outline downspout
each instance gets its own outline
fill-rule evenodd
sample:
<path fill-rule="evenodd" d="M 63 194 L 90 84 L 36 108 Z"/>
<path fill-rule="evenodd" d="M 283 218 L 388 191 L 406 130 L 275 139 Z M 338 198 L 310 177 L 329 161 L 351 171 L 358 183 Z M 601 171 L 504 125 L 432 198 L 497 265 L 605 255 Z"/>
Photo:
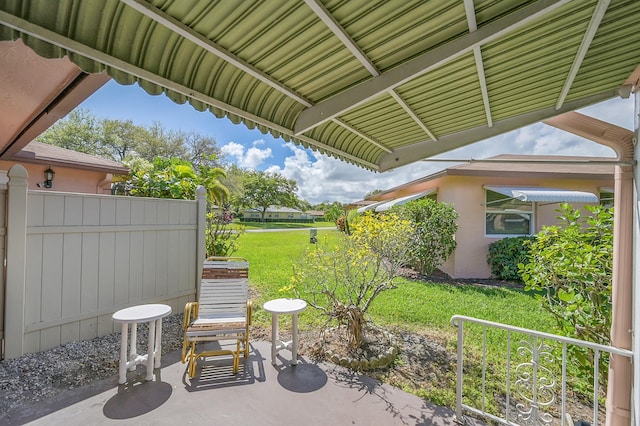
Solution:
<path fill-rule="evenodd" d="M 632 350 L 632 341 L 633 251 L 634 207 L 634 173 L 635 165 L 626 165 L 634 163 L 634 133 L 630 131 L 575 112 L 569 112 L 544 121 L 544 123 L 583 137 L 612 148 L 615 152 L 619 161 L 626 164 L 615 164 L 613 258 L 612 287 L 612 309 L 611 346 Z M 606 404 L 606 426 L 631 425 L 632 368 L 630 359 L 619 355 L 611 355 Z"/>

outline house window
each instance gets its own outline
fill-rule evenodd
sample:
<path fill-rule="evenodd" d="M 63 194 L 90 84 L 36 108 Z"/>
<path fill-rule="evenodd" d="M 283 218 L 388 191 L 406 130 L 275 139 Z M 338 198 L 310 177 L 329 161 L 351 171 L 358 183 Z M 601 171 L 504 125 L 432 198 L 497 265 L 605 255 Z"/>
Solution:
<path fill-rule="evenodd" d="M 600 205 L 607 208 L 615 206 L 614 205 L 614 190 L 612 189 L 606 188 L 602 188 L 600 191 L 599 195 Z"/>
<path fill-rule="evenodd" d="M 527 202 L 512 198 L 490 190 L 486 190 L 485 202 L 485 231 L 486 235 L 532 235 L 534 207 L 533 202 Z"/>

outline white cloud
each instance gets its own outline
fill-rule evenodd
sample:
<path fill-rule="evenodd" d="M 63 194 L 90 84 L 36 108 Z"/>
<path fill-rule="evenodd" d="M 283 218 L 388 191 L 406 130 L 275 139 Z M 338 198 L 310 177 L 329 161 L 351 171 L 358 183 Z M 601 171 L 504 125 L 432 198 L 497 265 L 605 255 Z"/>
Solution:
<path fill-rule="evenodd" d="M 272 152 L 271 148 L 261 149 L 254 147 L 247 149 L 246 154 L 243 159 L 239 163 L 240 167 L 254 169 L 260 165 L 268 158 L 272 157 Z"/>
<path fill-rule="evenodd" d="M 301 147 L 289 144 L 285 146 L 292 151 L 292 155 L 285 158 L 283 167 L 272 165 L 266 171 L 272 173 L 278 173 L 297 182 L 298 190 L 298 196 L 314 204 L 324 201 L 336 201 L 347 203 L 358 200 L 363 198 L 365 194 L 376 189 L 386 189 L 428 174 L 438 169 L 424 163 L 409 165 L 390 172 L 381 174 L 369 171 L 349 163 L 317 153 L 308 151 Z"/>
<path fill-rule="evenodd" d="M 230 142 L 225 145 L 221 147 L 221 152 L 223 155 L 233 157 L 237 159 L 242 159 L 244 152 L 244 146 L 238 143 L 234 142 Z"/>
<path fill-rule="evenodd" d="M 224 156 L 232 158 L 232 162 L 243 168 L 255 169 L 267 159 L 273 156 L 271 148 L 261 149 L 255 146 L 264 144 L 264 140 L 257 140 L 253 142 L 253 146 L 245 151 L 245 146 L 235 142 L 230 142 L 221 147 L 221 151 Z"/>

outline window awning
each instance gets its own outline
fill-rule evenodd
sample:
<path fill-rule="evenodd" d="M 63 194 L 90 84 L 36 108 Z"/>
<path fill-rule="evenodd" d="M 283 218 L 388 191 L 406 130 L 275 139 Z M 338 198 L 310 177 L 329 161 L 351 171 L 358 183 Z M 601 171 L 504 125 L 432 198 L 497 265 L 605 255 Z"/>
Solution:
<path fill-rule="evenodd" d="M 382 203 L 376 206 L 375 209 L 376 212 L 382 212 L 388 210 L 394 206 L 398 205 L 402 205 L 410 201 L 416 200 L 436 192 L 438 188 L 406 196 Z"/>
<path fill-rule="evenodd" d="M 598 203 L 598 197 L 594 194 L 587 192 L 552 188 L 534 187 L 513 187 L 491 186 L 485 186 L 485 189 L 493 191 L 515 199 L 527 202 L 546 202 L 557 203 L 561 202 L 576 203 Z"/>
<path fill-rule="evenodd" d="M 370 204 L 369 205 L 358 208 L 357 211 L 359 213 L 363 213 L 370 210 L 374 209 L 378 206 L 388 201 L 386 201 L 385 199 L 385 201 L 381 201 Z"/>

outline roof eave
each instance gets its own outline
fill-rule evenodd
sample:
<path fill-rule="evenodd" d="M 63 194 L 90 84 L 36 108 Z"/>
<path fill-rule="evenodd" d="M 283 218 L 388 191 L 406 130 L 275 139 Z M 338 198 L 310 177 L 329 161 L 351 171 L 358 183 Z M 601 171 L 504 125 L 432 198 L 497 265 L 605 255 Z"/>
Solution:
<path fill-rule="evenodd" d="M 123 166 L 119 167 L 115 166 L 114 167 L 96 164 L 85 164 L 72 161 L 68 161 L 46 157 L 26 157 L 20 152 L 10 159 L 4 160 L 34 164 L 38 164 L 54 166 L 90 171 L 108 173 L 116 175 L 129 175 L 129 169 Z"/>
<path fill-rule="evenodd" d="M 481 170 L 449 169 L 448 174 L 452 176 L 464 176 L 493 177 L 522 178 L 524 173 L 526 177 L 552 179 L 582 179 L 609 181 L 613 181 L 614 177 L 614 172 L 608 173 L 571 172 L 558 172 L 536 171 L 510 170 Z"/>

